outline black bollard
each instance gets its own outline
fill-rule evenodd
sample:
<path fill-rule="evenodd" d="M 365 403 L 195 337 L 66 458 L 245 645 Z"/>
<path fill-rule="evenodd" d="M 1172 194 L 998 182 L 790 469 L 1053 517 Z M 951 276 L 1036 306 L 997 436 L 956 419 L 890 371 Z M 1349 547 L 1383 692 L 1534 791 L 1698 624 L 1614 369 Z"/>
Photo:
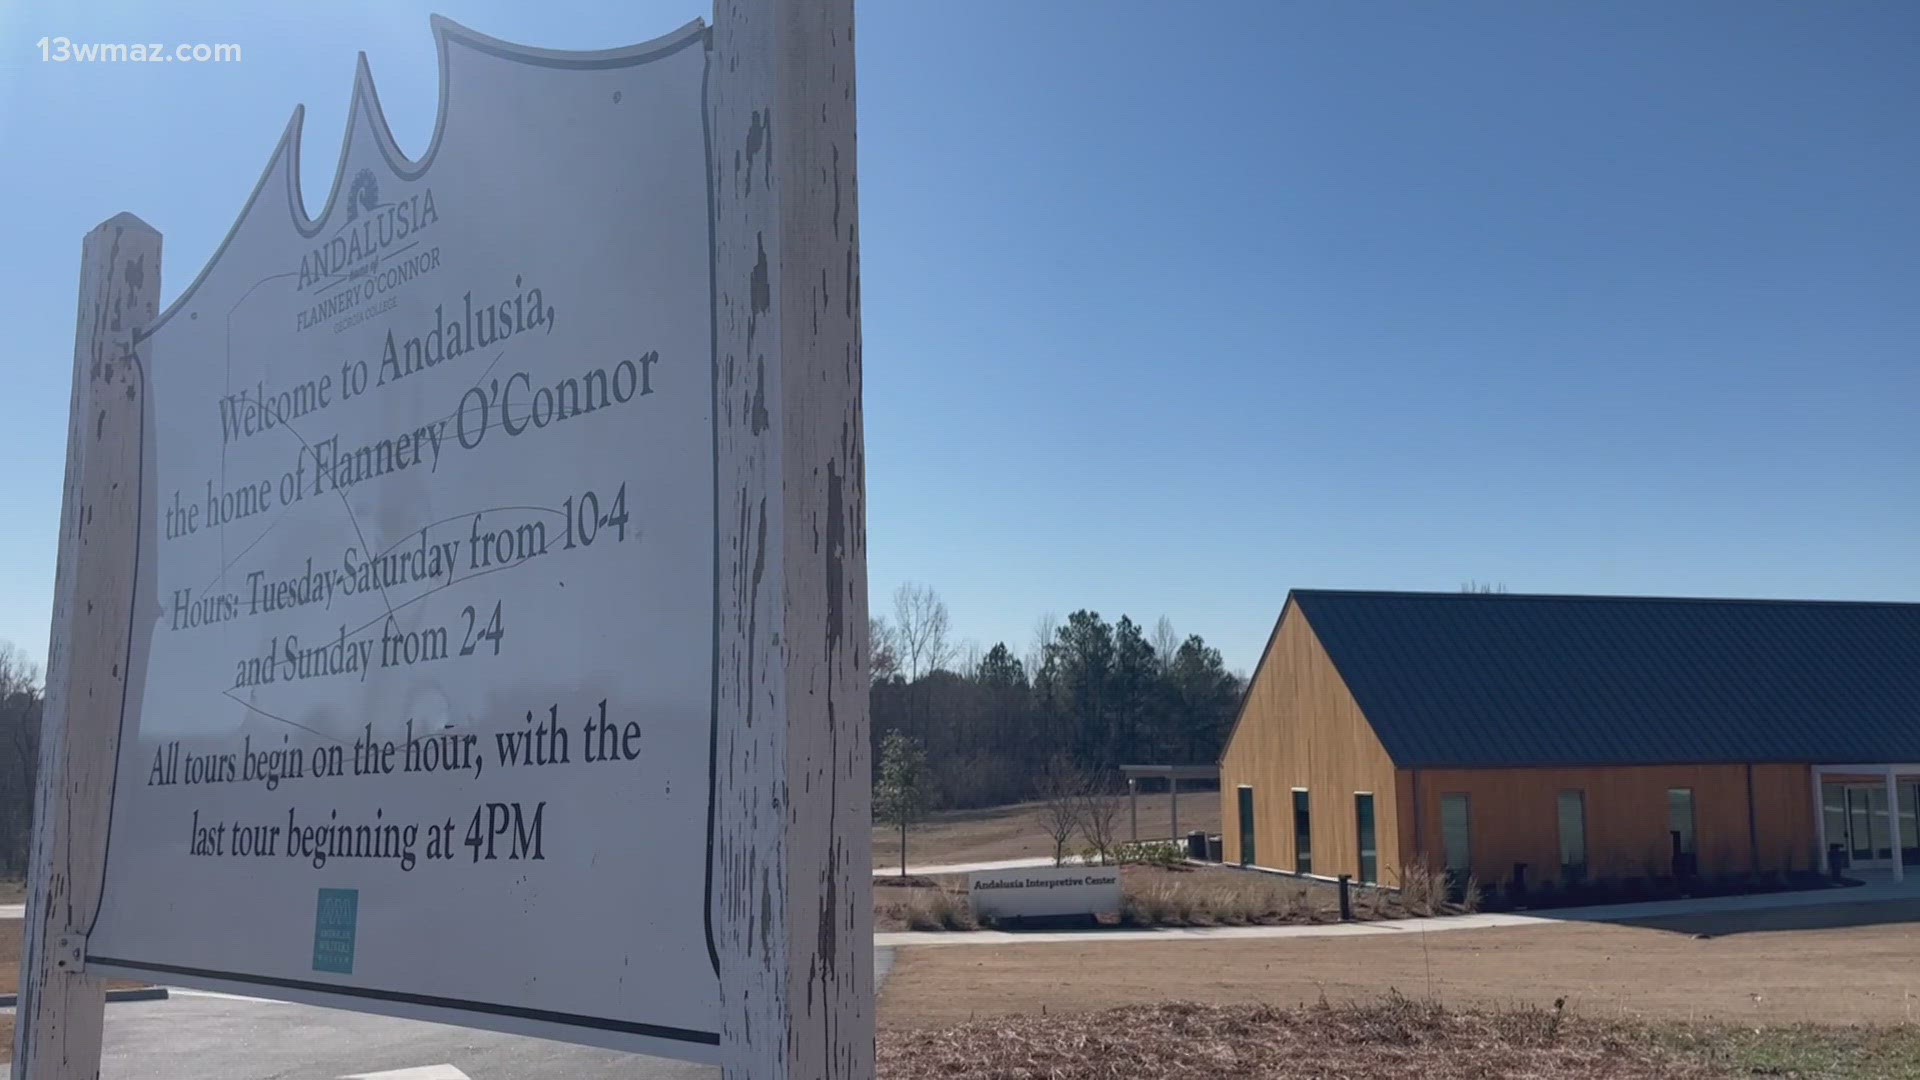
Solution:
<path fill-rule="evenodd" d="M 1353 916 L 1351 898 L 1351 875 L 1343 874 L 1338 876 L 1340 919 L 1344 922 L 1353 922 Z"/>

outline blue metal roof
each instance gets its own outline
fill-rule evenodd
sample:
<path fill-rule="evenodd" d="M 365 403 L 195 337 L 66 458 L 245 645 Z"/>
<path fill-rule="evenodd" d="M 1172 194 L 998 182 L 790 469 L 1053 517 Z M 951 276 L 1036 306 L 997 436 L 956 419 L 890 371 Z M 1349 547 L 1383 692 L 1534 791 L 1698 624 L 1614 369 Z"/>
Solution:
<path fill-rule="evenodd" d="M 1920 762 L 1920 604 L 1297 590 L 1291 594 L 1392 759 L 1402 768 L 1767 762 L 1824 763 Z"/>

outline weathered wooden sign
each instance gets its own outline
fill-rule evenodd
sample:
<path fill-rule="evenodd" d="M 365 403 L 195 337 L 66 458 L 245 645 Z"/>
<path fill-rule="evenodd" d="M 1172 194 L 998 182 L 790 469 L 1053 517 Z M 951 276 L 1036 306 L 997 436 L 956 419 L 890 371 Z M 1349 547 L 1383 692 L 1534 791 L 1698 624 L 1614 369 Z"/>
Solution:
<path fill-rule="evenodd" d="M 864 566 L 850 3 L 744 0 L 665 38 L 630 48 L 578 54 L 519 48 L 436 19 L 443 94 L 432 142 L 416 161 L 394 145 L 363 59 L 333 193 L 311 220 L 299 191 L 299 113 L 216 257 L 167 310 L 158 311 L 158 235 L 124 214 L 88 237 L 29 944 L 15 1076 L 87 1076 L 98 1059 L 100 977 L 128 977 L 530 1034 L 727 1065 L 734 1076 L 868 1076 L 872 1051 Z"/>

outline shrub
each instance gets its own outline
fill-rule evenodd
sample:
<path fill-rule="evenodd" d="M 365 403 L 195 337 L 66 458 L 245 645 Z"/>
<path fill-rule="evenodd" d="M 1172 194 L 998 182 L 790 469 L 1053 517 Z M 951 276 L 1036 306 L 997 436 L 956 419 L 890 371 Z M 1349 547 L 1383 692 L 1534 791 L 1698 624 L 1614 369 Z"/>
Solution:
<path fill-rule="evenodd" d="M 1122 920 L 1125 924 L 1143 926 L 1167 925 L 1172 916 L 1171 894 L 1164 887 L 1153 887 L 1137 891 L 1131 890 L 1123 892 L 1122 911 Z"/>
<path fill-rule="evenodd" d="M 1121 865 L 1147 865 L 1165 868 L 1184 867 L 1187 861 L 1183 846 L 1173 841 L 1130 841 L 1119 844 L 1116 851 L 1116 861 Z"/>
<path fill-rule="evenodd" d="M 1438 913 L 1440 904 L 1445 892 L 1445 877 L 1422 862 L 1402 868 L 1400 893 L 1401 901 L 1406 910 L 1412 914 L 1422 916 L 1431 916 Z"/>
<path fill-rule="evenodd" d="M 1266 913 L 1262 910 L 1266 905 L 1241 894 L 1223 892 L 1219 901 L 1214 906 L 1213 917 L 1220 924 L 1237 926 L 1250 924 L 1257 921 Z"/>
<path fill-rule="evenodd" d="M 1123 895 L 1122 922 L 1142 926 L 1182 926 L 1205 925 L 1212 920 L 1202 923 L 1203 907 L 1197 903 L 1193 891 L 1177 883 L 1168 882 L 1154 884 L 1135 890 L 1127 890 Z"/>
<path fill-rule="evenodd" d="M 951 930 L 974 930 L 978 925 L 966 899 L 944 889 L 919 892 L 898 909 L 903 920 L 911 930 L 924 931 Z"/>
<path fill-rule="evenodd" d="M 1477 877 L 1470 874 L 1466 880 L 1460 904 L 1461 910 L 1465 913 L 1474 913 L 1480 909 L 1482 898 L 1482 887 Z"/>

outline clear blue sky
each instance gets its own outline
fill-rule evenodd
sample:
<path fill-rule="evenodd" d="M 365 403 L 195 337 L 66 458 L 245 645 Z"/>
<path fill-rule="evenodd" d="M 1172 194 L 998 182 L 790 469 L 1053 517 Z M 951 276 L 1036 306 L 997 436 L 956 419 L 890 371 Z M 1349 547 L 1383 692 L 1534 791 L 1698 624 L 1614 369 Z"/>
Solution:
<path fill-rule="evenodd" d="M 949 601 L 958 637 L 1026 647 L 1036 617 L 1084 606 L 1201 633 L 1250 670 L 1289 586 L 1453 589 L 1470 576 L 1529 591 L 1920 599 L 1920 39 L 1920 6 L 1907 3 L 1469 4 L 867 2 L 858 34 L 871 579 L 877 611 L 902 580 L 930 583 Z M 0 9 L 0 215 L 5 219 L 6 411 L 0 426 L 0 636 L 40 656 L 49 623 L 80 237 L 114 211 L 135 211 L 164 232 L 166 299 L 190 281 L 226 232 L 296 103 L 306 104 L 305 197 L 317 211 L 331 182 L 357 48 L 366 50 L 400 145 L 416 154 L 427 143 L 438 94 L 430 10 L 497 36 L 558 48 L 604 47 L 655 36 L 707 12 L 699 4 L 372 0 L 192 4 L 15 1 Z M 237 42 L 240 65 L 107 66 L 40 63 L 37 40 L 62 33 L 75 41 Z"/>

